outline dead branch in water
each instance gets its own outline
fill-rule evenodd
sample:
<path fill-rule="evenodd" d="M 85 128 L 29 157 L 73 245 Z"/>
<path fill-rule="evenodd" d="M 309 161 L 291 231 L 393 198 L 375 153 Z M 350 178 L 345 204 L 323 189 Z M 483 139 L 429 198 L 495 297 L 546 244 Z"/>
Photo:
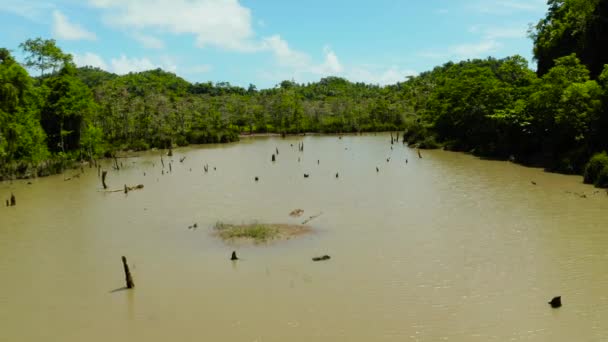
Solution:
<path fill-rule="evenodd" d="M 129 191 L 137 190 L 145 188 L 143 184 L 137 184 L 139 185 L 130 186 L 126 186 L 126 185 L 122 188 L 121 189 L 105 190 L 100 190 L 100 192 L 111 193 L 118 192 L 122 192 L 126 193 Z"/>
<path fill-rule="evenodd" d="M 301 223 L 304 225 L 317 218 L 323 214 L 322 212 L 316 215 L 310 216 L 310 217 Z"/>

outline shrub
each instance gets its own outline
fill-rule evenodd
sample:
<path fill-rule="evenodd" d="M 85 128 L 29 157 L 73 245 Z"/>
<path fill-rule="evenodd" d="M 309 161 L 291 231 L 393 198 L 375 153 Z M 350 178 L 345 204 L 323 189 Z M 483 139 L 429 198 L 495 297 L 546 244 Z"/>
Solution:
<path fill-rule="evenodd" d="M 608 169 L 608 156 L 605 151 L 594 155 L 589 161 L 585 167 L 584 176 L 584 182 L 590 184 L 594 184 L 599 187 L 598 183 L 600 175 L 604 170 Z"/>

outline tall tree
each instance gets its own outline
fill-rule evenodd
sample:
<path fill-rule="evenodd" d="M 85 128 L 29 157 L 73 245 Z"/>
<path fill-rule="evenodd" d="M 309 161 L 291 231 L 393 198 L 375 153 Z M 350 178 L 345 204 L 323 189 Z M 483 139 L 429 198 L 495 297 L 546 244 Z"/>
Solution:
<path fill-rule="evenodd" d="M 39 37 L 34 39 L 29 39 L 20 44 L 20 48 L 26 53 L 25 62 L 25 66 L 40 70 L 40 74 L 41 78 L 45 75 L 45 71 L 49 70 L 53 73 L 57 71 L 61 66 L 72 61 L 72 57 L 70 54 L 66 54 L 56 45 L 56 41 L 53 39 L 43 39 Z"/>

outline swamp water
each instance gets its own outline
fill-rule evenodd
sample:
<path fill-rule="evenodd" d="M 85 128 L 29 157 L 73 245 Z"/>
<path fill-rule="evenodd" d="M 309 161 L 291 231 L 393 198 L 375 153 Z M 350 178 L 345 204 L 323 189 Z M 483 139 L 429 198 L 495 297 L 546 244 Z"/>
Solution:
<path fill-rule="evenodd" d="M 120 160 L 124 168 L 115 172 L 107 161 L 109 188 L 120 189 L 125 185 L 144 184 L 146 188 L 128 193 L 103 193 L 96 169 L 86 169 L 81 177 L 63 181 L 79 171 L 33 180 L 0 183 L 0 200 L 16 194 L 17 207 L 0 207 L 0 341 L 510 341 L 599 341 L 608 339 L 608 195 L 582 183 L 580 176 L 564 176 L 503 162 L 481 160 L 465 154 L 422 150 L 423 159 L 401 144 L 390 145 L 389 135 L 376 136 L 253 138 L 234 144 L 174 149 L 171 173 L 161 174 L 160 151 L 150 151 Z M 242 245 L 230 246 L 213 236 L 211 228 L 216 222 L 243 223 L 258 222 L 295 224 L 322 213 L 309 223 L 315 232 L 268 246 Z M 125 285 L 120 256 L 127 256 L 136 286 L 132 291 L 112 291 Z M 555 295 L 562 295 L 564 307 L 554 310 L 546 303 Z M 297 207 L 305 210 L 299 219 L 288 216 Z M 329 261 L 313 262 L 311 257 L 330 254 Z M 228 259 L 235 248 L 242 259 L 235 263 Z M 304 141 L 304 152 L 298 152 L 298 142 Z M 278 147 L 277 163 L 270 161 Z"/>

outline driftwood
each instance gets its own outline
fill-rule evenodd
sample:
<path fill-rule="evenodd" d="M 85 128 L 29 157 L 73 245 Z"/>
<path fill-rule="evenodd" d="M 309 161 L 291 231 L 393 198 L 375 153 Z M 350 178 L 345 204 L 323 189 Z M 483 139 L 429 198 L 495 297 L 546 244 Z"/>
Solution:
<path fill-rule="evenodd" d="M 108 193 L 121 192 L 127 193 L 130 191 L 142 189 L 144 188 L 144 184 L 140 184 L 132 186 L 126 186 L 126 183 L 124 187 L 120 189 L 107 190 L 101 191 L 104 192 Z"/>
<path fill-rule="evenodd" d="M 322 215 L 323 214 L 322 212 L 316 215 L 310 216 L 309 218 L 302 222 L 302 225 L 306 225 L 306 224 Z"/>
<path fill-rule="evenodd" d="M 79 178 L 81 174 L 76 174 L 71 177 L 64 178 L 64 181 L 69 181 L 76 178 Z"/>
<path fill-rule="evenodd" d="M 127 263 L 127 260 L 125 256 L 122 256 L 122 261 L 125 274 L 126 287 L 129 289 L 135 288 L 134 287 L 134 283 L 130 272 L 129 267 Z"/>
<path fill-rule="evenodd" d="M 313 257 L 312 260 L 315 261 L 322 261 L 329 260 L 331 257 L 328 255 L 322 255 L 324 256 L 317 257 Z"/>

